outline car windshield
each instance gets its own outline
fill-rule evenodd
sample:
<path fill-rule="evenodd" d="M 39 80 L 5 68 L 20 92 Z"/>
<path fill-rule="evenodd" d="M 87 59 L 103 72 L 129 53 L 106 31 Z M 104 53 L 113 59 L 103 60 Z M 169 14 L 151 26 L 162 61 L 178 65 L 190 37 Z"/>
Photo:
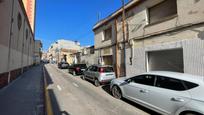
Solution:
<path fill-rule="evenodd" d="M 87 67 L 86 64 L 79 64 L 75 65 L 75 67 L 86 68 Z"/>

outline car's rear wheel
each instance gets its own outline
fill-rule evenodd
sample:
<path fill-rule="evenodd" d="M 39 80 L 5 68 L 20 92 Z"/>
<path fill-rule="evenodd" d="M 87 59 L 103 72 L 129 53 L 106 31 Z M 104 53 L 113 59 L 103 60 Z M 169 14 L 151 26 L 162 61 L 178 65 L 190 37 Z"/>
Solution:
<path fill-rule="evenodd" d="M 94 81 L 94 85 L 97 87 L 101 85 L 100 84 L 98 80 L 99 79 L 95 79 Z"/>
<path fill-rule="evenodd" d="M 120 88 L 119 87 L 115 85 L 115 87 L 114 85 L 111 91 L 113 96 L 114 97 L 118 99 L 121 99 L 122 98 L 122 94 Z"/>
<path fill-rule="evenodd" d="M 85 75 L 82 75 L 82 79 L 85 80 Z"/>
<path fill-rule="evenodd" d="M 76 72 L 74 71 L 73 70 L 73 75 L 76 76 Z"/>

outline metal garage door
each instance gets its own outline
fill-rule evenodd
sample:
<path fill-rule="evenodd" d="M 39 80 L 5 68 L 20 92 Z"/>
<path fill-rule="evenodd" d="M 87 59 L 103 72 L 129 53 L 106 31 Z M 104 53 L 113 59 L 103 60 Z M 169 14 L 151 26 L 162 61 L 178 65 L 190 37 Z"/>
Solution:
<path fill-rule="evenodd" d="M 174 49 L 170 50 L 165 50 L 159 51 L 147 52 L 147 71 L 171 71 L 180 72 L 184 72 L 183 55 L 183 49 Z"/>

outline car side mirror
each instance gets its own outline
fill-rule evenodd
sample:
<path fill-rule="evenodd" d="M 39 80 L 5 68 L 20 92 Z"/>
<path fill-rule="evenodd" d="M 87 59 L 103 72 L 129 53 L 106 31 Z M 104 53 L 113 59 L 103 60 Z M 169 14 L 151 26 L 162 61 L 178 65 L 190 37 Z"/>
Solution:
<path fill-rule="evenodd" d="M 132 79 L 128 78 L 130 79 L 126 79 L 125 82 L 129 83 L 132 82 Z"/>

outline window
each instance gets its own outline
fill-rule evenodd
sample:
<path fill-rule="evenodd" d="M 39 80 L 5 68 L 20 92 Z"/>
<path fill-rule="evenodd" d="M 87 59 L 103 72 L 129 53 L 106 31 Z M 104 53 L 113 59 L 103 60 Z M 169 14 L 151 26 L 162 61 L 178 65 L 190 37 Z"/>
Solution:
<path fill-rule="evenodd" d="M 101 67 L 97 70 L 100 72 L 114 72 L 114 71 L 112 67 Z"/>
<path fill-rule="evenodd" d="M 28 38 L 28 29 L 26 29 L 26 41 Z"/>
<path fill-rule="evenodd" d="M 137 76 L 132 79 L 133 82 L 145 85 L 148 85 L 153 86 L 154 85 L 155 77 L 156 76 L 146 75 L 140 75 L 142 76 Z"/>
<path fill-rule="evenodd" d="M 176 79 L 172 78 L 165 77 L 159 76 L 157 76 L 157 79 L 156 86 L 159 87 L 172 90 L 181 91 L 186 90 L 181 80 Z"/>
<path fill-rule="evenodd" d="M 112 27 L 107 28 L 109 29 L 104 30 L 104 38 L 103 39 L 104 41 L 109 40 L 112 38 Z"/>
<path fill-rule="evenodd" d="M 186 87 L 188 90 L 196 87 L 200 85 L 190 82 L 184 81 L 184 83 Z"/>
<path fill-rule="evenodd" d="M 149 9 L 149 22 L 150 24 L 153 23 L 163 20 L 169 17 L 177 14 L 177 5 L 176 1 L 178 0 L 166 0 L 150 8 Z"/>
<path fill-rule="evenodd" d="M 91 71 L 92 71 L 96 72 L 98 69 L 98 67 L 94 66 L 92 66 Z"/>
<path fill-rule="evenodd" d="M 90 54 L 94 54 L 94 46 L 93 46 L 91 47 L 90 48 Z"/>
<path fill-rule="evenodd" d="M 18 26 L 19 31 L 20 30 L 22 25 L 22 17 L 20 13 L 19 12 L 17 18 L 18 24 L 17 22 Z"/>
<path fill-rule="evenodd" d="M 93 66 L 90 66 L 86 69 L 90 71 L 91 71 L 91 70 Z"/>

